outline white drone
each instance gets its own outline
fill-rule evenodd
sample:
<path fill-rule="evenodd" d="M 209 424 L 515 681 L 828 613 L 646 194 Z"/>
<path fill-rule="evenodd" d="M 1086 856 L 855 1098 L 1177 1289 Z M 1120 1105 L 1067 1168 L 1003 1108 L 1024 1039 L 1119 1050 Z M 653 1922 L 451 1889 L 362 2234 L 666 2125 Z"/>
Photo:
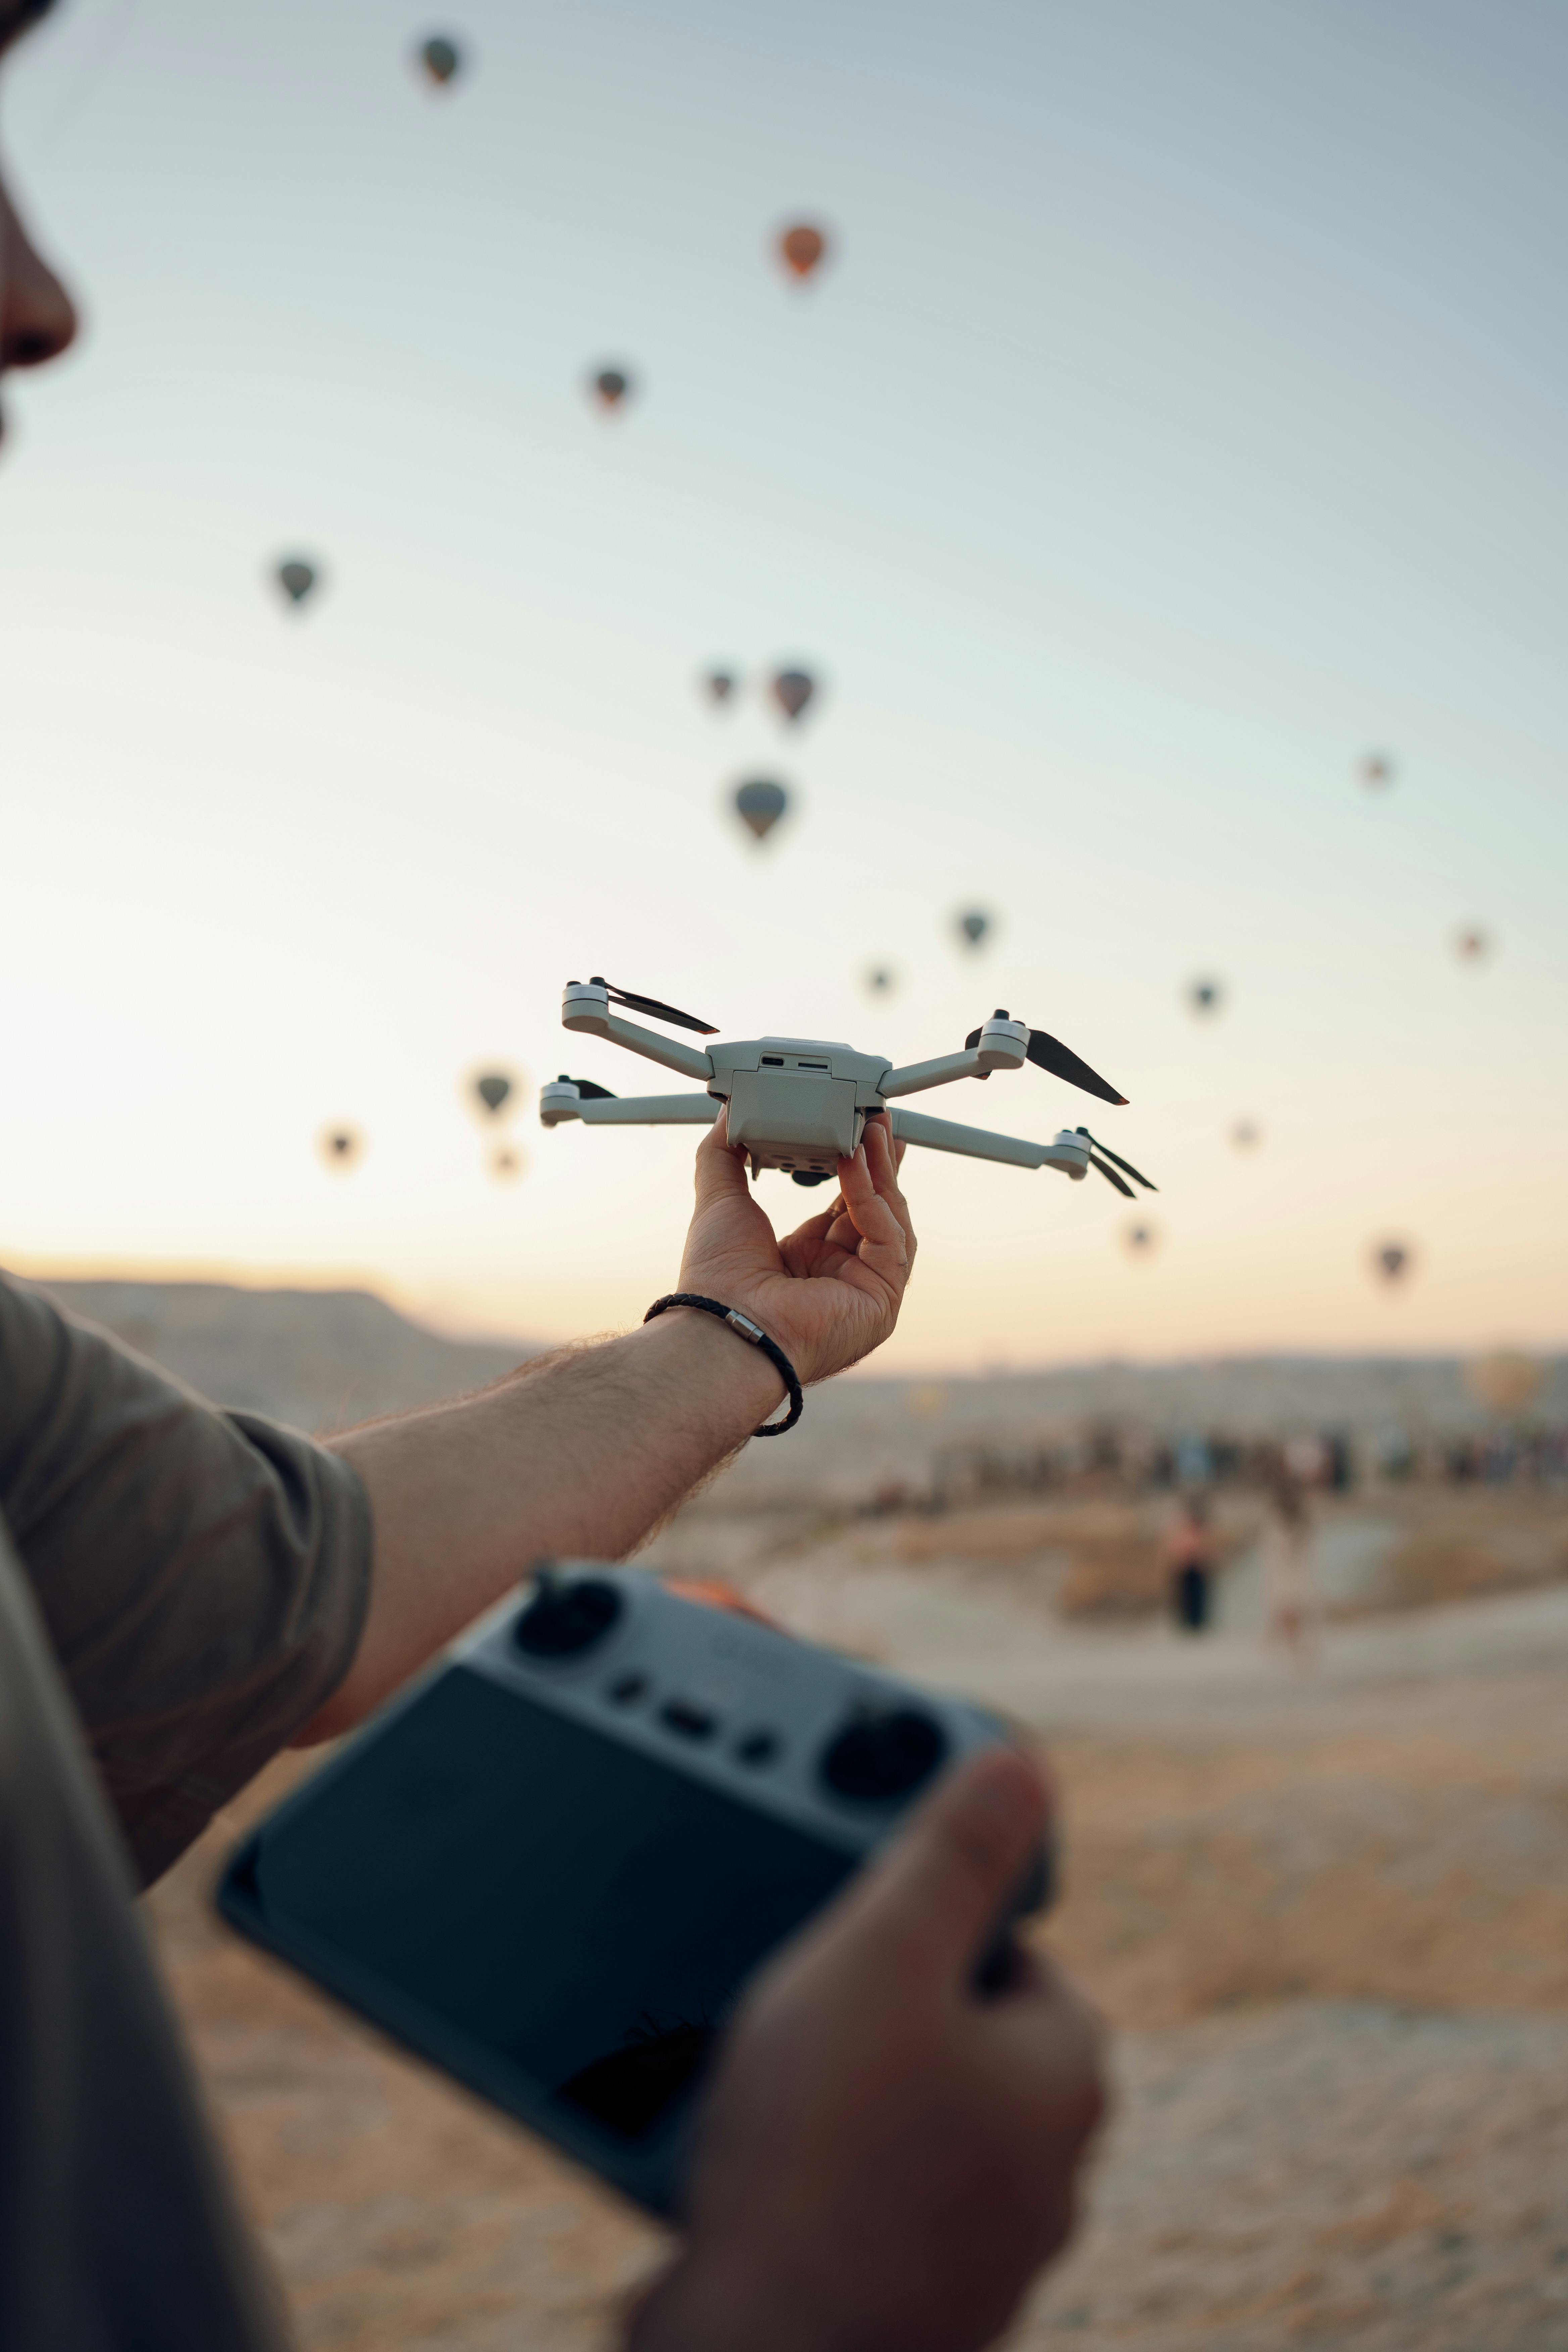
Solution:
<path fill-rule="evenodd" d="M 1079 1181 L 1092 1166 L 1128 1199 L 1137 1198 L 1124 1175 L 1152 1192 L 1155 1186 L 1083 1129 L 1062 1130 L 1046 1145 L 890 1108 L 891 1099 L 957 1080 L 1021 1068 L 1026 1061 L 1116 1106 L 1126 1100 L 1059 1041 L 998 1011 L 965 1040 L 964 1051 L 900 1067 L 837 1042 L 768 1036 L 700 1050 L 624 1018 L 613 1006 L 624 1006 L 705 1036 L 718 1035 L 714 1027 L 655 999 L 625 992 L 595 978 L 563 989 L 562 1019 L 565 1029 L 600 1036 L 703 1083 L 706 1092 L 623 1098 L 589 1081 L 562 1076 L 541 1090 L 541 1118 L 547 1129 L 575 1118 L 590 1126 L 710 1125 L 727 1104 L 729 1142 L 747 1154 L 753 1176 L 773 1168 L 808 1187 L 837 1178 L 837 1161 L 857 1150 L 868 1118 L 888 1110 L 893 1138 L 931 1149 L 1029 1168 L 1051 1167 Z"/>

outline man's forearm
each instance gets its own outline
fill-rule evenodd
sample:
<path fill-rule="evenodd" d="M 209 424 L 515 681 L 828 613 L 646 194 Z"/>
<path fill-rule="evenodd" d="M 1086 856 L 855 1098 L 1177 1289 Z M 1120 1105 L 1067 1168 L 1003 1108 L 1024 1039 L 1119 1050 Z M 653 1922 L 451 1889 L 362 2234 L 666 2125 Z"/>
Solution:
<path fill-rule="evenodd" d="M 777 1406 L 784 1388 L 768 1360 L 710 1315 L 674 1309 L 625 1337 L 550 1359 L 472 1398 L 353 1431 L 331 1444 L 361 1475 L 369 1494 L 375 1531 L 374 1579 L 365 1631 L 345 1682 L 300 1737 L 306 1743 L 347 1730 L 542 1556 L 623 1557 Z"/>

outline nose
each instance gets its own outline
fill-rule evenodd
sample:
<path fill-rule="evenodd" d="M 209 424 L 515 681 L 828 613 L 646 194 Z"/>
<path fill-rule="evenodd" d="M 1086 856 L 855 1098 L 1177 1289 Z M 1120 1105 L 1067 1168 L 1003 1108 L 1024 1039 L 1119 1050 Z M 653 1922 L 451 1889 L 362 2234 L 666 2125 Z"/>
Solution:
<path fill-rule="evenodd" d="M 33 246 L 5 190 L 0 185 L 0 371 L 43 364 L 59 356 L 74 341 L 78 326 L 76 310 L 64 287 Z"/>

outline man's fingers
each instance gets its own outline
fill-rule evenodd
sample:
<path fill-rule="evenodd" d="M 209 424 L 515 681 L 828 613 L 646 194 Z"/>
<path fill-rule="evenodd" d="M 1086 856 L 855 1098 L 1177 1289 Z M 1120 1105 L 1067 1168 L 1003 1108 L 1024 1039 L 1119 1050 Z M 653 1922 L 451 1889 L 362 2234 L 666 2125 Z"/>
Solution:
<path fill-rule="evenodd" d="M 989 1933 L 1039 1850 L 1048 1813 L 1047 1791 L 1039 1774 L 1026 1758 L 1010 1748 L 988 1749 L 941 1785 L 845 1906 L 841 1932 L 861 1942 L 889 1969 L 890 1984 L 925 1978 L 926 1990 L 963 1989 Z"/>
<path fill-rule="evenodd" d="M 699 1209 L 724 1197 L 749 1197 L 744 1158 L 727 1145 L 727 1105 L 721 1112 L 710 1130 L 699 1145 L 695 1159 L 695 1187 Z"/>
<path fill-rule="evenodd" d="M 877 1192 L 888 1202 L 903 1231 L 911 1261 L 915 1251 L 915 1238 L 910 1213 L 897 1178 L 908 1145 L 902 1140 L 893 1143 L 889 1120 L 884 1116 L 868 1122 L 865 1131 L 868 1168 Z"/>

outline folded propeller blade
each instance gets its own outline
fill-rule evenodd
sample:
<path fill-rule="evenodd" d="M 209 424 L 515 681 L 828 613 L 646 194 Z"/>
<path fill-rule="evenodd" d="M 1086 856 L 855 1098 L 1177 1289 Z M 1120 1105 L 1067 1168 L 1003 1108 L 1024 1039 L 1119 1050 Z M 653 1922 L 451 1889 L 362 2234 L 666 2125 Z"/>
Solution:
<path fill-rule="evenodd" d="M 654 998 L 617 989 L 599 976 L 593 976 L 594 983 L 605 986 L 612 1003 L 703 1034 L 718 1034 L 715 1026 Z"/>
<path fill-rule="evenodd" d="M 1152 1192 L 1157 1192 L 1159 1188 L 1124 1160 L 1090 1135 L 1088 1129 L 1080 1126 L 1076 1131 L 1108 1160 L 1134 1179 L 1136 1182 Z"/>
<path fill-rule="evenodd" d="M 1120 1193 L 1130 1200 L 1136 1199 L 1131 1187 L 1123 1181 L 1106 1161 L 1091 1151 L 1089 1164 L 1103 1175 Z"/>
<path fill-rule="evenodd" d="M 1037 1066 L 1055 1076 L 1114 1105 L 1124 1105 L 1127 1100 L 1075 1054 L 1048 1034 L 1031 1029 L 1026 1057 Z"/>
<path fill-rule="evenodd" d="M 586 1099 L 615 1099 L 614 1091 L 594 1082 L 579 1078 L 574 1079 L 562 1073 L 560 1083 L 568 1083 L 574 1086 L 580 1097 Z"/>

